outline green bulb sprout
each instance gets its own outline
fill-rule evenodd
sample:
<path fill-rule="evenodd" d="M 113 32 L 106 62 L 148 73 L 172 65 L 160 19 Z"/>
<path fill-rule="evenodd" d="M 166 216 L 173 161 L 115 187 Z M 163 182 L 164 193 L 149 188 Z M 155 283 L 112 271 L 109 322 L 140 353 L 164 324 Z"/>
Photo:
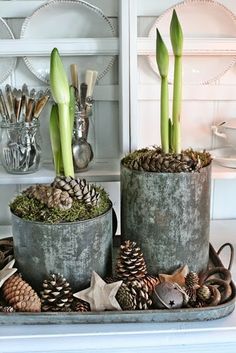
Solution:
<path fill-rule="evenodd" d="M 51 54 L 50 67 L 50 83 L 52 94 L 54 100 L 57 105 L 58 112 L 52 110 L 50 125 L 50 132 L 52 148 L 54 156 L 54 161 L 56 172 L 57 174 L 59 171 L 59 166 L 61 163 L 59 159 L 60 154 L 58 154 L 59 146 L 58 141 L 54 141 L 59 130 L 60 142 L 60 148 L 62 160 L 64 175 L 74 177 L 74 170 L 72 154 L 72 148 L 71 144 L 72 138 L 72 117 L 71 98 L 70 89 L 67 77 L 57 48 L 54 48 Z M 54 117 L 58 114 L 58 125 L 57 122 L 57 118 Z"/>
<path fill-rule="evenodd" d="M 174 73 L 173 96 L 172 119 L 169 119 L 169 107 L 168 84 L 169 54 L 159 31 L 157 28 L 156 45 L 156 60 L 161 79 L 161 143 L 163 152 L 168 153 L 168 152 L 179 153 L 181 152 L 181 113 L 182 91 L 182 64 L 183 42 L 183 32 L 175 10 L 174 9 L 172 16 L 170 27 L 170 35 L 173 53 L 174 53 Z"/>

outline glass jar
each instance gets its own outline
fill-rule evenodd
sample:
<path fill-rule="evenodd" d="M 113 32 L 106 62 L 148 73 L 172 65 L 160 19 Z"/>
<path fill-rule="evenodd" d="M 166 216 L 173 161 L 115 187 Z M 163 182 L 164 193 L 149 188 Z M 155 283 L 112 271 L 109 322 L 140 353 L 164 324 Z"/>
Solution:
<path fill-rule="evenodd" d="M 72 144 L 72 149 L 74 166 L 75 172 L 78 172 L 87 170 L 94 156 L 94 153 L 92 145 L 89 141 L 94 140 L 93 135 L 95 135 L 91 131 L 91 126 L 94 127 L 90 124 L 91 116 L 92 116 L 91 109 L 89 113 L 85 110 L 80 111 L 76 110 L 74 125 Z"/>
<path fill-rule="evenodd" d="M 25 174 L 32 173 L 38 170 L 40 165 L 41 149 L 41 144 L 40 125 L 38 119 L 31 122 L 3 123 L 1 125 L 0 155 L 1 162 L 3 166 L 8 173 L 15 174 Z"/>

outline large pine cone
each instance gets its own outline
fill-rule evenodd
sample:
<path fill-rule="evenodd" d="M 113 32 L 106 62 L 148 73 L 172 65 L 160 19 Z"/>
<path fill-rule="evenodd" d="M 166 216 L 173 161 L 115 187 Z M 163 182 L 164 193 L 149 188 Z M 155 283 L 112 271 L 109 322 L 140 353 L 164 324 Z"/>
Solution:
<path fill-rule="evenodd" d="M 147 273 L 147 270 L 145 261 L 142 253 L 139 247 L 136 246 L 136 243 L 128 240 L 124 244 L 120 246 L 120 252 L 117 260 L 116 269 L 116 273 L 118 278 L 125 281 L 130 281 L 144 278 Z"/>
<path fill-rule="evenodd" d="M 127 167 L 134 170 L 154 172 L 163 172 L 167 173 L 184 172 L 188 172 L 197 171 L 211 162 L 211 157 L 209 153 L 205 152 L 196 152 L 190 149 L 183 152 L 179 154 L 169 153 L 163 153 L 161 148 L 155 148 L 151 149 L 144 149 L 136 151 L 123 159 L 123 164 Z"/>
<path fill-rule="evenodd" d="M 152 304 L 152 301 L 149 294 L 149 289 L 147 285 L 142 281 L 144 280 L 132 280 L 134 281 L 123 282 L 117 293 L 116 298 L 122 309 L 123 310 L 145 310 L 149 309 Z"/>
<path fill-rule="evenodd" d="M 2 289 L 3 291 L 3 296 L 6 301 L 17 311 L 28 312 L 41 312 L 41 303 L 40 299 L 37 294 L 28 283 L 23 280 L 19 274 L 15 274 L 8 279 L 4 284 Z"/>
<path fill-rule="evenodd" d="M 24 192 L 29 198 L 34 198 L 38 200 L 44 204 L 49 208 L 59 208 L 63 210 L 66 210 L 71 208 L 73 200 L 67 192 L 62 190 L 58 188 L 52 187 L 48 185 L 33 185 L 26 189 Z"/>
<path fill-rule="evenodd" d="M 100 199 L 100 195 L 93 186 L 92 186 L 88 183 L 87 183 L 85 179 L 77 179 L 70 177 L 56 177 L 52 185 L 54 187 L 67 191 L 72 198 L 83 201 L 87 204 L 94 206 L 98 205 Z"/>
<path fill-rule="evenodd" d="M 71 307 L 73 300 L 73 295 L 72 290 L 69 284 L 63 276 L 59 274 L 51 274 L 48 279 L 44 280 L 43 285 L 43 290 L 41 293 L 42 311 L 68 311 Z"/>

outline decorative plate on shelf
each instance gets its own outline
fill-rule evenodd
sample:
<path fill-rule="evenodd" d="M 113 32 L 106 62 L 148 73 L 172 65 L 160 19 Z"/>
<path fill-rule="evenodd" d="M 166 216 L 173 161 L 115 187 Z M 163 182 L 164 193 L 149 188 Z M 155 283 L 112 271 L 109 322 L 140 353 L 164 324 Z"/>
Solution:
<path fill-rule="evenodd" d="M 158 28 L 161 34 L 165 39 L 166 43 L 171 47 L 170 41 L 169 30 L 172 13 L 175 8 L 183 30 L 184 38 L 234 38 L 236 33 L 236 16 L 230 10 L 220 3 L 210 0 L 187 0 L 170 8 L 157 18 L 149 33 L 150 38 L 156 38 L 156 28 Z M 208 84 L 218 79 L 236 63 L 236 56 L 209 55 L 201 56 L 188 56 L 183 56 L 183 82 L 186 84 Z M 170 61 L 170 69 L 169 82 L 173 83 L 174 58 L 171 50 Z M 154 55 L 148 57 L 149 63 L 152 69 L 158 74 L 156 59 Z"/>
<path fill-rule="evenodd" d="M 14 69 L 16 65 L 17 59 L 16 57 L 5 57 L 0 58 L 0 83 L 4 82 Z M 12 32 L 6 22 L 1 18 L 0 19 L 0 39 L 14 39 L 13 33 Z"/>
<path fill-rule="evenodd" d="M 218 164 L 225 167 L 232 168 L 236 168 L 236 149 L 235 149 L 231 147 L 222 147 L 224 148 L 219 148 L 211 150 L 210 152 L 212 156 L 214 161 Z"/>
<path fill-rule="evenodd" d="M 86 2 L 78 0 L 52 0 L 38 8 L 31 16 L 27 18 L 23 24 L 21 32 L 21 38 L 28 39 L 46 39 L 91 38 L 105 38 L 114 37 L 115 33 L 113 26 L 109 20 L 99 8 L 93 6 Z M 77 64 L 79 69 L 80 81 L 84 81 L 84 74 L 87 69 L 92 69 L 98 71 L 98 80 L 102 78 L 110 69 L 116 57 L 109 55 L 101 55 L 73 56 L 65 57 L 61 58 L 69 75 L 70 64 L 73 63 Z M 31 72 L 42 81 L 48 83 L 49 79 L 50 63 L 50 58 L 49 57 L 24 57 L 24 61 Z"/>

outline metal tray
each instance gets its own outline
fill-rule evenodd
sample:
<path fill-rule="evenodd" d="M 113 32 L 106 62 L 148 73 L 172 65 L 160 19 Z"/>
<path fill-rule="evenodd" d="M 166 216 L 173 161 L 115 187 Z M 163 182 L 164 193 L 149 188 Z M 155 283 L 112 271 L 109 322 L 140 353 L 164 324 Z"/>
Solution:
<path fill-rule="evenodd" d="M 236 289 L 234 283 L 231 281 L 232 292 L 231 299 L 225 303 L 217 306 L 198 308 L 165 309 L 138 311 L 117 311 L 95 312 L 90 312 L 80 313 L 76 312 L 64 313 L 49 313 L 45 312 L 39 313 L 23 313 L 19 312 L 15 313 L 0 313 L 0 325 L 12 325 L 35 324 L 96 324 L 119 323 L 129 323 L 172 322 L 195 321 L 213 320 L 227 316 L 234 310 L 235 305 Z M 231 247 L 231 256 L 229 265 L 229 269 L 232 264 L 232 255 L 233 253 L 232 244 L 226 243 L 216 252 L 210 243 L 209 249 L 210 257 L 209 266 L 223 266 L 219 256 L 220 251 L 227 245 Z"/>

